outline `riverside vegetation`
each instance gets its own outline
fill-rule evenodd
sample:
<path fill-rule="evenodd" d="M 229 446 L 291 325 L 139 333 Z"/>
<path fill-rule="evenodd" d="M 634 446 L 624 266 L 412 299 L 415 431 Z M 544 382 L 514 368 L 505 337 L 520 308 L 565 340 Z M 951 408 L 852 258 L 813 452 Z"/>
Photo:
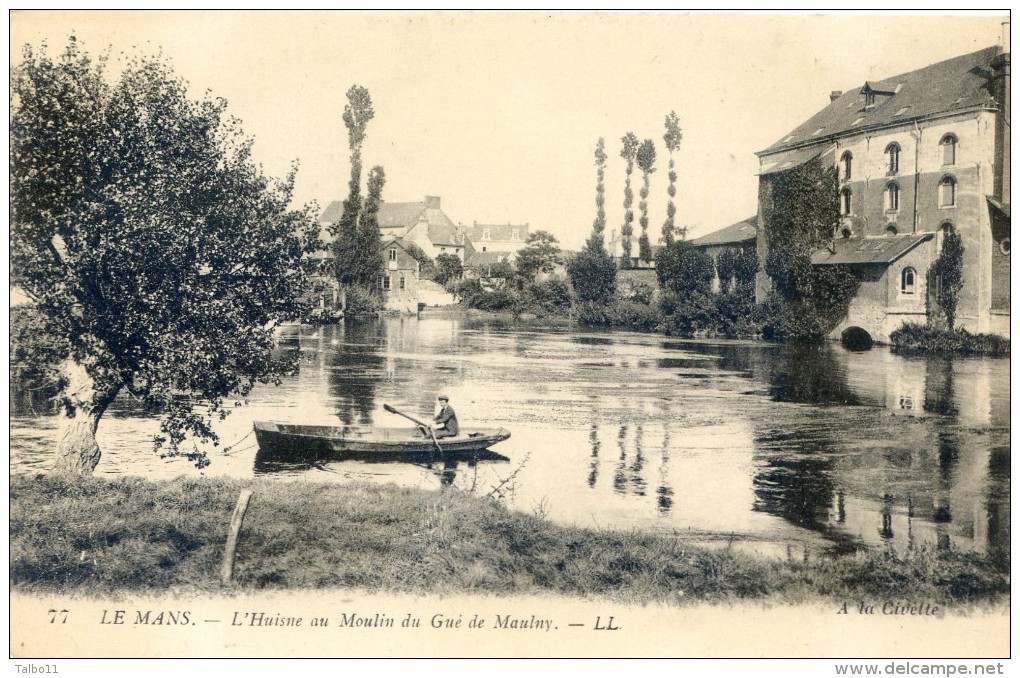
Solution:
<path fill-rule="evenodd" d="M 102 595 L 125 593 L 238 591 L 355 587 L 372 591 L 441 594 L 552 594 L 640 603 L 692 604 L 764 600 L 779 603 L 843 602 L 869 599 L 931 603 L 945 609 L 1002 602 L 1009 594 L 1009 576 L 971 555 L 923 548 L 901 555 L 888 551 L 863 551 L 847 555 L 781 560 L 752 557 L 726 547 L 711 549 L 693 546 L 678 536 L 574 528 L 553 524 L 537 513 L 510 511 L 497 500 L 451 489 L 435 492 L 389 485 L 292 483 L 201 478 L 154 482 L 128 477 L 111 480 L 38 474 L 10 479 L 10 582 L 15 592 Z M 233 584 L 224 586 L 217 579 L 230 515 L 242 488 L 255 490 L 239 539 Z"/>

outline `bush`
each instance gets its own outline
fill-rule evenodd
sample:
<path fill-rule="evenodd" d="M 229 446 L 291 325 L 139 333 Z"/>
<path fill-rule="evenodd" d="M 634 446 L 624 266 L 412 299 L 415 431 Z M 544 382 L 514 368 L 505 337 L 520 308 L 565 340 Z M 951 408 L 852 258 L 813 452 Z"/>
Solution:
<path fill-rule="evenodd" d="M 600 242 L 591 241 L 570 261 L 567 266 L 571 284 L 578 299 L 583 302 L 610 303 L 616 292 L 617 269 L 614 260 L 605 250 Z"/>
<path fill-rule="evenodd" d="M 508 290 L 500 289 L 482 290 L 467 300 L 468 306 L 479 310 L 492 311 L 502 311 L 513 310 L 515 305 L 517 295 Z"/>
<path fill-rule="evenodd" d="M 382 299 L 377 290 L 361 285 L 349 285 L 344 288 L 344 295 L 345 299 L 344 314 L 345 319 L 356 319 L 375 316 L 383 309 Z"/>
<path fill-rule="evenodd" d="M 572 300 L 569 286 L 564 280 L 557 278 L 552 278 L 547 281 L 532 283 L 525 288 L 527 295 L 531 297 L 537 305 L 547 312 L 555 312 L 570 307 Z"/>
<path fill-rule="evenodd" d="M 605 304 L 589 301 L 579 302 L 575 307 L 575 315 L 577 323 L 582 326 L 599 327 L 613 327 L 638 331 L 657 331 L 662 323 L 662 316 L 657 307 L 626 300 L 617 300 L 613 303 Z"/>
<path fill-rule="evenodd" d="M 971 334 L 966 329 L 954 330 L 939 329 L 916 323 L 906 323 L 893 332 L 890 336 L 894 351 L 906 352 L 977 354 L 995 356 L 1010 355 L 1010 340 L 994 334 Z"/>
<path fill-rule="evenodd" d="M 710 293 L 698 291 L 686 293 L 679 293 L 672 291 L 667 291 L 661 296 L 660 307 L 663 318 L 663 330 L 666 335 L 685 337 L 704 336 L 713 334 L 716 323 L 715 297 Z"/>

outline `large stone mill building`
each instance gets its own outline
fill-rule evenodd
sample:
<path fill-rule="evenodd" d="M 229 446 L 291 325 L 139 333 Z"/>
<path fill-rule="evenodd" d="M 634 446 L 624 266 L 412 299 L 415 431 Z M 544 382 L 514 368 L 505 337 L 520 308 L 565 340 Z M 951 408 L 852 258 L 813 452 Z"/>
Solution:
<path fill-rule="evenodd" d="M 763 266 L 768 248 L 762 207 L 772 181 L 782 173 L 817 159 L 838 169 L 840 220 L 833 227 L 832 244 L 812 254 L 813 266 L 846 265 L 856 267 L 863 281 L 846 318 L 833 333 L 837 336 L 850 328 L 861 328 L 878 341 L 888 341 L 889 334 L 905 322 L 926 323 L 931 309 L 939 307 L 939 281 L 926 275 L 939 254 L 944 234 L 951 229 L 962 235 L 964 284 L 958 302 L 956 326 L 972 332 L 992 332 L 1009 337 L 1010 278 L 1010 55 L 1000 47 L 991 47 L 899 75 L 865 82 L 847 91 L 832 91 L 828 106 L 760 153 L 758 252 Z M 760 300 L 769 292 L 769 278 L 760 272 L 756 292 Z"/>

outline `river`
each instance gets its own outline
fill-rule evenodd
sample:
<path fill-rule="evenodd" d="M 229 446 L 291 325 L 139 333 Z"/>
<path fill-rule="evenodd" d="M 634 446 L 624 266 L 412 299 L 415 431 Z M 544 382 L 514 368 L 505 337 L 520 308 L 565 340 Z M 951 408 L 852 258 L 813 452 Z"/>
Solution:
<path fill-rule="evenodd" d="M 101 422 L 98 439 L 104 453 L 97 475 L 133 474 L 151 478 L 205 474 L 343 483 L 353 479 L 499 495 L 506 505 L 566 524 L 682 535 L 686 539 L 784 557 L 885 547 L 900 551 L 926 546 L 975 552 L 1004 569 L 1009 564 L 1010 438 L 1009 359 L 901 357 L 882 347 L 854 353 L 837 346 L 793 347 L 751 342 L 677 340 L 655 335 L 517 326 L 491 319 L 429 316 L 392 318 L 353 327 L 290 328 L 281 335 L 281 350 L 298 352 L 300 370 L 278 387 L 261 386 L 218 427 L 225 446 L 240 441 L 228 455 L 211 448 L 212 466 L 200 471 L 183 458 L 161 459 L 150 448 L 158 424 L 127 399 L 118 400 Z M 509 459 L 443 468 L 403 463 L 343 462 L 255 471 L 252 420 L 401 426 L 407 422 L 383 410 L 384 403 L 424 418 L 431 416 L 438 393 L 447 393 L 463 427 L 505 427 L 513 436 L 494 449 Z M 19 395 L 12 395 L 11 473 L 27 473 L 46 469 L 56 436 L 56 420 Z"/>

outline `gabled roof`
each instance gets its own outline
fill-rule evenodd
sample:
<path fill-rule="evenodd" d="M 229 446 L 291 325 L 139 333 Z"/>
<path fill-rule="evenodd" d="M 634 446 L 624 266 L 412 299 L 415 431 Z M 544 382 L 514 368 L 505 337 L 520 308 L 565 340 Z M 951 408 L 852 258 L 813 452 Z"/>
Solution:
<path fill-rule="evenodd" d="M 845 134 L 902 122 L 972 109 L 995 109 L 999 107 L 992 96 L 993 62 L 1001 52 L 1001 48 L 994 46 L 879 81 L 871 80 L 860 86 L 851 88 L 814 116 L 759 154 L 765 155 Z M 866 90 L 889 95 L 876 98 L 875 106 L 865 107 Z"/>
<path fill-rule="evenodd" d="M 690 244 L 696 246 L 708 246 L 732 244 L 736 245 L 755 241 L 757 236 L 757 214 L 739 222 L 697 238 L 691 240 Z"/>
<path fill-rule="evenodd" d="M 380 241 L 380 249 L 384 249 L 393 246 L 397 246 L 406 252 L 406 247 L 402 238 L 384 235 Z"/>
<path fill-rule="evenodd" d="M 935 237 L 930 233 L 923 234 L 908 234 L 889 236 L 868 237 L 861 239 L 842 239 L 834 241 L 832 249 L 821 249 L 812 254 L 811 261 L 813 265 L 864 264 L 890 264 L 920 244 Z"/>

